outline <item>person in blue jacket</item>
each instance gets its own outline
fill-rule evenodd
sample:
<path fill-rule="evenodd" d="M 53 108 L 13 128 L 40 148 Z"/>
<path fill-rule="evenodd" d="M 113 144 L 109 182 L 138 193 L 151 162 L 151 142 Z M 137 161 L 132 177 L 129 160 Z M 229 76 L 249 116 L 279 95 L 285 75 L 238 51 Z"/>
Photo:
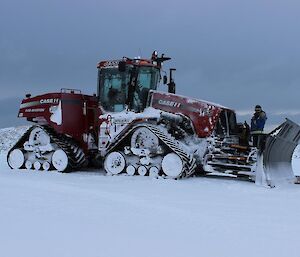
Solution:
<path fill-rule="evenodd" d="M 251 133 L 253 141 L 253 146 L 258 146 L 259 142 L 259 135 L 263 134 L 265 123 L 267 119 L 266 113 L 263 111 L 261 106 L 260 105 L 256 105 L 255 107 L 255 111 L 251 120 Z"/>

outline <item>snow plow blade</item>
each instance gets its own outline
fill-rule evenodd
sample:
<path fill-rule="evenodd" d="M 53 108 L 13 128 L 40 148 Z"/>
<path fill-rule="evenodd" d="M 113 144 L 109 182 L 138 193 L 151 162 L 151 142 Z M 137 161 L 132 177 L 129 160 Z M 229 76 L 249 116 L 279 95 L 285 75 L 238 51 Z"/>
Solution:
<path fill-rule="evenodd" d="M 292 159 L 293 153 L 295 149 L 298 144 L 300 137 L 300 126 L 289 119 L 285 119 L 287 120 L 270 133 L 269 133 L 265 139 L 265 142 L 260 145 L 257 163 L 256 176 L 255 183 L 259 185 L 273 187 L 289 183 L 294 183 L 296 179 L 292 167 Z"/>

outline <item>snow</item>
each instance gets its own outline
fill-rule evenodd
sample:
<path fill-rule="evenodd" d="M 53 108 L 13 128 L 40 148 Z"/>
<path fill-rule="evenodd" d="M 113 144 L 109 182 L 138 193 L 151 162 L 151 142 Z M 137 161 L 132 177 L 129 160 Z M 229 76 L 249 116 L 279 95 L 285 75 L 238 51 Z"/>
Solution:
<path fill-rule="evenodd" d="M 30 126 L 22 126 L 20 127 L 13 128 L 8 128 L 0 129 L 0 153 L 3 151 L 8 151 L 16 142 L 25 132 L 29 127 Z"/>
<path fill-rule="evenodd" d="M 51 106 L 52 110 L 49 111 L 52 113 L 50 117 L 50 120 L 58 125 L 61 125 L 62 123 L 62 109 L 61 102 L 60 100 L 58 106 Z"/>
<path fill-rule="evenodd" d="M 196 177 L 177 181 L 173 180 L 156 179 L 148 177 L 107 176 L 101 171 L 86 171 L 63 174 L 57 172 L 13 171 L 8 168 L 6 162 L 6 149 L 0 155 L 0 256 L 11 257 L 56 257 L 181 257 L 216 256 L 228 257 L 279 256 L 299 257 L 298 246 L 300 226 L 300 185 L 294 185 L 272 189 L 257 186 L 247 181 L 219 178 Z M 295 170 L 300 170 L 300 151 L 298 148 L 293 161 Z M 5 137 L 0 137 L 1 142 L 7 147 L 12 139 L 3 141 Z M 16 138 L 18 129 L 13 129 Z"/>

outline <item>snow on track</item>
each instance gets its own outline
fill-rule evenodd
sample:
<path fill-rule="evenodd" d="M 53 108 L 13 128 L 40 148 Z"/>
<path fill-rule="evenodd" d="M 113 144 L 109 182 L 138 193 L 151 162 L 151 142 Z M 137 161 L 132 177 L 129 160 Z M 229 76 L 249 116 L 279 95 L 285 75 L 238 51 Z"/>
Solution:
<path fill-rule="evenodd" d="M 294 185 L 287 187 L 271 189 L 256 186 L 250 182 L 219 178 L 190 178 L 180 181 L 157 179 L 146 177 L 106 176 L 100 171 L 91 171 L 63 174 L 56 172 L 12 171 L 7 167 L 5 152 L 1 152 L 0 160 L 0 256 L 11 257 L 123 257 L 177 257 L 220 256 L 224 257 L 257 256 L 284 256 L 299 257 L 298 243 L 300 235 L 300 186 Z"/>

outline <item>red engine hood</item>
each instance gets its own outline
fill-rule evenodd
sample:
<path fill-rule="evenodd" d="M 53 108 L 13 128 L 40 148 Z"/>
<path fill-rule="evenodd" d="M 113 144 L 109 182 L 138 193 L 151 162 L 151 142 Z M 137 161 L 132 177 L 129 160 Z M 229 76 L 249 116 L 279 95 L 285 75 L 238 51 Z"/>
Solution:
<path fill-rule="evenodd" d="M 187 97 L 163 92 L 151 91 L 150 106 L 157 109 L 176 114 L 182 114 L 190 118 L 194 126 L 196 132 L 199 137 L 208 137 L 213 131 L 215 127 L 218 120 L 220 114 L 222 110 L 230 110 L 230 109 L 220 105 L 201 100 L 194 99 Z"/>

